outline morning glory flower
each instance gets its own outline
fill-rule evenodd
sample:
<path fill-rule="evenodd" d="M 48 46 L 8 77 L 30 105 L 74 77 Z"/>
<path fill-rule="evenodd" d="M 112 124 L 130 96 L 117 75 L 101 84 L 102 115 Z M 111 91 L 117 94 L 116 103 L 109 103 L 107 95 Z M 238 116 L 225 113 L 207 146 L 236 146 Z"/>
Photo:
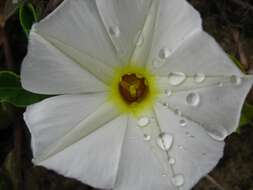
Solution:
<path fill-rule="evenodd" d="M 33 163 L 49 168 L 65 176 L 77 179 L 96 188 L 119 190 L 172 190 L 177 189 L 186 190 L 190 189 L 215 166 L 223 154 L 224 138 L 235 130 L 238 125 L 242 105 L 247 93 L 252 85 L 252 77 L 245 75 L 235 66 L 213 38 L 203 31 L 199 14 L 184 0 L 65 0 L 56 10 L 34 26 L 30 32 L 28 53 L 23 62 L 21 73 L 23 87 L 32 92 L 57 96 L 49 98 L 41 102 L 28 107 L 24 114 L 24 118 L 32 136 Z"/>

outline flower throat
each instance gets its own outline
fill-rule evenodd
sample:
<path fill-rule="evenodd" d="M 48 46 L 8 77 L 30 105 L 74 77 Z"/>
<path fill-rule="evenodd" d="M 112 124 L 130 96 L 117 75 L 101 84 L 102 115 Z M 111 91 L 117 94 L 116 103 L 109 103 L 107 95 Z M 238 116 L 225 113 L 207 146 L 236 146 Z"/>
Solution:
<path fill-rule="evenodd" d="M 127 104 L 138 103 L 144 100 L 147 95 L 149 91 L 148 82 L 142 75 L 140 75 L 133 73 L 129 73 L 131 74 L 126 74 L 122 76 L 118 86 L 120 94 L 123 99 Z"/>

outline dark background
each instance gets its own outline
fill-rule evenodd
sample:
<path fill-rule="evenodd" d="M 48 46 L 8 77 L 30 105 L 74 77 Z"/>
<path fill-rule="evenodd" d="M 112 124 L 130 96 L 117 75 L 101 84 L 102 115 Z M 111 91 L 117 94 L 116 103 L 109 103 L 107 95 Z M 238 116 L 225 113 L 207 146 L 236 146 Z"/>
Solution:
<path fill-rule="evenodd" d="M 62 177 L 53 172 L 41 167 L 34 167 L 31 162 L 30 135 L 22 119 L 22 112 L 25 110 L 12 107 L 11 105 L 5 104 L 5 117 L 10 118 L 4 125 L 0 122 L 0 190 L 89 190 L 94 188 L 86 186 L 75 180 Z M 253 0 L 189 0 L 190 3 L 202 14 L 204 29 L 213 36 L 229 55 L 234 55 L 241 63 L 245 73 L 252 73 L 253 69 Z M 226 138 L 226 144 L 224 156 L 216 167 L 209 175 L 209 177 L 204 178 L 192 189 L 197 190 L 253 190 L 253 126 L 252 123 L 241 128 L 240 133 L 235 133 Z M 9 69 L 19 73 L 21 62 L 26 53 L 27 39 L 19 22 L 17 13 L 12 16 L 6 22 L 4 27 L 0 27 L 0 70 L 4 70 Z M 53 10 L 62 0 L 34 0 L 33 4 L 37 6 L 42 13 L 42 17 L 46 15 Z M 253 93 L 251 92 L 248 97 L 248 102 L 253 103 Z"/>

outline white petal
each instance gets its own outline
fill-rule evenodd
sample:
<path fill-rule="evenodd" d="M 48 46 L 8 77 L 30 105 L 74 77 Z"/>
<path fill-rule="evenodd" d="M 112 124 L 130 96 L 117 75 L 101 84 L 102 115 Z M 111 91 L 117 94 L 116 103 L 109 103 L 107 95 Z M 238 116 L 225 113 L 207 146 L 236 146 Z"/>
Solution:
<path fill-rule="evenodd" d="M 180 189 L 185 190 L 189 190 L 197 183 L 199 179 L 205 176 L 209 171 L 213 169 L 223 155 L 224 141 L 216 141 L 209 136 L 207 134 L 204 128 L 196 123 L 186 120 L 186 125 L 180 127 L 180 119 L 186 119 L 177 115 L 161 105 L 156 105 L 155 109 L 159 123 L 161 128 L 164 132 L 169 133 L 174 136 L 174 142 L 172 147 L 169 151 L 170 159 L 173 159 L 172 165 L 171 165 L 175 173 L 184 176 L 184 182 Z"/>
<path fill-rule="evenodd" d="M 38 93 L 45 94 L 53 94 L 76 93 L 80 93 L 95 92 L 104 91 L 106 87 L 104 84 L 87 71 L 84 70 L 79 64 L 74 62 L 63 54 L 40 36 L 32 31 L 30 37 L 29 47 L 28 54 L 24 59 L 21 71 L 21 79 L 23 87 L 28 90 Z"/>
<path fill-rule="evenodd" d="M 114 190 L 141 190 L 143 189 L 148 190 L 152 190 L 156 189 L 163 190 L 174 189 L 168 176 L 163 176 L 164 172 L 168 169 L 168 163 L 165 163 L 167 159 L 165 152 L 160 150 L 156 145 L 156 139 L 158 130 L 157 126 L 152 125 L 148 128 L 152 134 L 152 140 L 148 141 L 144 141 L 144 134 L 142 130 L 137 126 L 137 121 L 130 119 L 124 143 L 122 148 L 122 152 L 121 159 L 119 165 L 118 175 Z"/>
<path fill-rule="evenodd" d="M 133 52 L 135 48 L 136 42 L 138 41 L 138 37 L 143 28 L 151 3 L 151 0 L 137 0 L 133 1 L 119 0 L 108 0 L 104 1 L 98 0 L 96 2 L 102 19 L 107 30 L 108 31 L 112 41 L 118 52 L 119 56 L 124 58 L 125 62 L 127 62 Z M 119 31 L 119 36 L 110 35 L 110 29 L 117 27 Z"/>
<path fill-rule="evenodd" d="M 153 1 L 145 21 L 145 23 L 141 32 L 137 43 L 135 46 L 134 52 L 133 52 L 130 63 L 135 65 L 142 66 L 146 65 L 151 48 L 153 40 L 153 35 L 156 28 L 157 14 L 158 16 L 159 6 L 159 1 Z"/>
<path fill-rule="evenodd" d="M 73 128 L 77 126 L 82 120 L 86 118 L 98 108 L 105 100 L 105 94 L 100 94 L 74 95 L 65 95 L 49 98 L 41 102 L 28 107 L 24 114 L 24 118 L 32 136 L 32 146 L 34 158 L 38 156 L 48 147 L 56 142 L 61 138 L 68 132 Z"/>
<path fill-rule="evenodd" d="M 112 189 L 114 185 L 117 176 L 117 172 L 121 151 L 123 141 L 127 125 L 127 121 L 126 117 L 122 116 L 116 119 L 109 122 L 95 132 L 84 138 L 79 141 L 61 152 L 39 164 L 41 165 L 54 170 L 65 176 L 75 178 L 79 180 L 84 183 L 88 184 L 94 187 L 106 189 Z"/>
<path fill-rule="evenodd" d="M 207 76 L 219 76 L 236 74 L 237 75 L 243 75 L 240 71 L 226 54 L 215 41 L 213 38 L 203 31 L 198 31 L 189 38 L 178 48 L 160 68 L 158 68 L 156 72 L 158 75 L 167 76 L 168 72 L 182 72 L 188 75 L 192 76 L 196 73 L 200 72 L 205 74 Z"/>
<path fill-rule="evenodd" d="M 101 61 L 108 65 L 114 66 L 119 64 L 119 62 L 115 55 L 115 50 L 108 36 L 98 13 L 95 1 L 93 0 L 66 0 L 56 8 L 56 10 L 49 15 L 35 26 L 36 31 L 41 35 L 50 41 L 52 39 L 59 41 L 68 46 L 72 47 L 77 50 L 92 57 L 96 58 Z M 79 60 L 80 62 L 83 60 Z"/>
<path fill-rule="evenodd" d="M 184 88 L 177 90 L 175 87 L 172 95 L 168 97 L 162 97 L 162 102 L 166 102 L 171 110 L 180 110 L 183 116 L 197 123 L 203 127 L 210 132 L 219 136 L 222 140 L 228 135 L 233 132 L 234 132 L 238 125 L 240 117 L 240 112 L 246 96 L 252 85 L 253 78 L 249 76 L 245 76 L 240 78 L 240 84 L 236 84 L 232 79 L 234 76 L 231 75 L 230 77 L 220 77 L 209 79 L 202 85 L 185 86 L 185 90 Z"/>
<path fill-rule="evenodd" d="M 184 0 L 160 0 L 159 13 L 155 31 L 152 50 L 150 56 L 150 60 L 148 64 L 152 64 L 152 62 L 156 60 L 165 61 L 162 59 L 165 59 L 179 47 L 184 43 L 186 39 L 190 37 L 193 33 L 201 29 L 201 19 L 199 13 L 195 10 L 194 10 L 192 6 Z M 163 49 L 166 49 L 167 53 L 166 57 L 161 56 Z"/>
<path fill-rule="evenodd" d="M 115 107 L 115 106 L 108 102 L 106 102 L 97 108 L 94 112 L 90 114 L 82 120 L 74 127 L 72 128 L 68 131 L 56 141 L 48 146 L 49 147 L 44 148 L 40 155 L 34 158 L 33 161 L 36 165 L 37 164 L 45 160 L 62 151 L 73 144 L 84 138 L 98 129 L 102 127 L 107 123 L 114 119 L 115 118 L 120 114 L 116 108 Z"/>

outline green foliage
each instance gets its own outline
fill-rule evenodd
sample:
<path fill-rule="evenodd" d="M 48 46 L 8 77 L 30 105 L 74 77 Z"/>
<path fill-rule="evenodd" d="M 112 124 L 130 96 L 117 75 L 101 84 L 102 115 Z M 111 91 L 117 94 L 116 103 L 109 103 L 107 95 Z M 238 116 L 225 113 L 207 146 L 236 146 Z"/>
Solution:
<path fill-rule="evenodd" d="M 251 105 L 247 103 L 245 103 L 242 111 L 240 122 L 240 127 L 250 123 L 252 121 L 253 117 L 253 105 Z"/>
<path fill-rule="evenodd" d="M 33 23 L 38 21 L 37 13 L 34 7 L 31 3 L 26 3 L 28 4 L 23 3 L 19 8 L 19 19 L 22 27 L 26 34 L 29 35 L 29 32 L 33 24 Z"/>
<path fill-rule="evenodd" d="M 1 71 L 0 74 L 0 103 L 2 103 L 6 102 L 18 107 L 25 107 L 29 105 L 40 101 L 48 97 L 48 96 L 36 94 L 27 91 L 22 88 L 19 76 L 12 72 L 6 71 Z"/>

